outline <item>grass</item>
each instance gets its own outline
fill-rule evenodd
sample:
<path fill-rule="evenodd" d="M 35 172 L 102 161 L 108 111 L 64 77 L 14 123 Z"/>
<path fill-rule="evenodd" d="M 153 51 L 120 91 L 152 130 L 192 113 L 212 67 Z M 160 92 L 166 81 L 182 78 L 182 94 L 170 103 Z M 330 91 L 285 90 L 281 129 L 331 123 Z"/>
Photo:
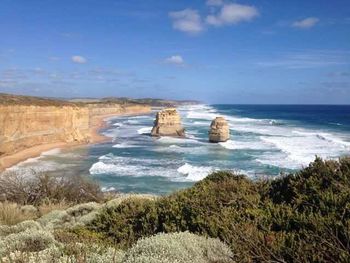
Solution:
<path fill-rule="evenodd" d="M 80 104 L 76 103 L 72 103 L 67 101 L 56 99 L 49 98 L 45 98 L 29 96 L 15 95 L 0 93 L 0 105 L 20 105 L 27 106 L 31 105 L 40 106 L 56 106 L 60 107 L 65 106 L 76 106 Z"/>
<path fill-rule="evenodd" d="M 36 208 L 32 206 L 32 209 L 27 209 L 30 207 L 23 207 L 15 203 L 13 203 L 5 201 L 6 202 L 0 202 L 0 225 L 14 225 L 18 223 L 23 221 L 37 218 L 38 214 Z"/>

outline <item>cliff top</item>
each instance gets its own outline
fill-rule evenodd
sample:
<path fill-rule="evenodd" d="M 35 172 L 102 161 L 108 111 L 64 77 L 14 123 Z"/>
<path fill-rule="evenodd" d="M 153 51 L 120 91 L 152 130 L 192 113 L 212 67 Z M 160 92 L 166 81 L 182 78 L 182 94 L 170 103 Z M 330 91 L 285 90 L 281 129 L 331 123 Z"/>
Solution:
<path fill-rule="evenodd" d="M 17 105 L 38 106 L 75 106 L 79 104 L 75 103 L 74 103 L 62 100 L 46 98 L 34 97 L 31 96 L 13 95 L 8 94 L 0 93 L 0 105 Z"/>
<path fill-rule="evenodd" d="M 133 104 L 148 105 L 156 107 L 173 107 L 179 105 L 188 105 L 200 103 L 198 101 L 184 100 L 180 101 L 176 100 L 154 99 L 150 98 L 138 99 L 127 98 L 121 97 L 112 97 L 99 99 L 91 98 L 79 98 L 68 100 L 51 98 L 35 97 L 31 96 L 15 95 L 10 94 L 0 93 L 0 105 L 18 105 L 51 106 L 81 106 L 85 105 L 114 104 L 122 104 L 120 105 Z"/>

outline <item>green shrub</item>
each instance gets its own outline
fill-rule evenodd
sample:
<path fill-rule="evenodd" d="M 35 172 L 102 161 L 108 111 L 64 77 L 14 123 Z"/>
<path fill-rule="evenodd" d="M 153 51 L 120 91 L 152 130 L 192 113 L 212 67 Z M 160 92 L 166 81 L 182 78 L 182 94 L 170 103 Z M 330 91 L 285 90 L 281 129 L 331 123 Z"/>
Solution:
<path fill-rule="evenodd" d="M 46 231 L 34 229 L 27 229 L 24 231 L 19 233 L 15 233 L 8 235 L 0 240 L 0 257 L 12 252 L 18 251 L 23 252 L 36 252 L 44 250 L 50 246 L 55 243 L 55 239 L 51 233 Z"/>
<path fill-rule="evenodd" d="M 233 259 L 240 262 L 265 261 L 311 262 L 346 262 L 350 255 L 350 158 L 344 158 L 337 161 L 324 161 L 318 158 L 310 166 L 295 174 L 291 174 L 269 181 L 252 181 L 243 176 L 233 174 L 229 172 L 216 172 L 190 188 L 156 200 L 124 200 L 118 207 L 107 207 L 103 209 L 92 223 L 88 225 L 88 231 L 101 233 L 106 238 L 111 239 L 120 247 L 131 247 L 138 239 L 162 232 L 168 233 L 189 231 L 198 234 L 218 238 L 230 245 L 234 255 Z"/>
<path fill-rule="evenodd" d="M 4 225 L 0 225 L 0 238 L 3 237 L 7 236 L 7 235 L 19 233 L 29 229 L 34 230 L 40 230 L 42 229 L 41 225 L 37 222 L 32 220 L 28 220 L 12 226 Z"/>
<path fill-rule="evenodd" d="M 217 239 L 207 238 L 199 236 L 186 232 L 182 233 L 163 234 L 141 239 L 127 252 L 123 262 L 126 263 L 190 263 L 194 262 L 209 263 L 226 263 L 233 262 L 231 258 L 232 254 L 231 250 L 227 246 Z"/>

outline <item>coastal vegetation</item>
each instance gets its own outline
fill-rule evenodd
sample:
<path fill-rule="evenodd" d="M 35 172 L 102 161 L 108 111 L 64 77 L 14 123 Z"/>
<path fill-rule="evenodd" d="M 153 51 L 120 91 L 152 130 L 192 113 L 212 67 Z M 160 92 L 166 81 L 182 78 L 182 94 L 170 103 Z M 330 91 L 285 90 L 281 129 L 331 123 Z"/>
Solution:
<path fill-rule="evenodd" d="M 54 261 L 40 261 L 54 258 L 59 262 L 233 262 L 347 262 L 350 256 L 350 158 L 342 158 L 337 161 L 331 160 L 325 161 L 317 158 L 313 163 L 295 174 L 283 175 L 273 180 L 261 180 L 253 181 L 245 176 L 223 171 L 214 173 L 190 188 L 162 197 L 131 195 L 121 195 L 82 204 L 73 199 L 76 204 L 71 207 L 52 211 L 36 219 L 22 222 L 12 226 L 4 225 L 0 227 L 0 253 L 4 262 L 56 262 Z M 41 204 L 34 202 L 33 207 L 37 208 Z M 21 257 L 28 261 L 20 261 Z M 85 196 L 81 201 L 87 201 Z"/>

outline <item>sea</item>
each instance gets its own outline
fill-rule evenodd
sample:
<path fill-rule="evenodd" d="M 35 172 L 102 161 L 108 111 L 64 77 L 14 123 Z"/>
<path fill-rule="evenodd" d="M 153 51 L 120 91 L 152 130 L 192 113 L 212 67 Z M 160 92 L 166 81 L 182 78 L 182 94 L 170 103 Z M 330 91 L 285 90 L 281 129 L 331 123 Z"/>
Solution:
<path fill-rule="evenodd" d="M 192 185 L 214 171 L 226 170 L 245 175 L 254 180 L 258 178 L 274 178 L 283 174 L 294 173 L 306 166 L 318 156 L 327 159 L 336 159 L 350 154 L 350 106 L 320 105 L 191 105 L 178 107 L 186 133 L 186 138 L 177 138 L 167 137 L 155 138 L 150 135 L 156 112 L 147 115 L 111 118 L 107 119 L 109 125 L 100 132 L 111 138 L 111 142 L 68 149 L 55 149 L 44 153 L 39 157 L 29 159 L 9 169 L 16 172 L 27 173 L 38 171 L 69 176 L 79 175 L 88 176 L 99 182 L 104 191 L 116 191 L 126 193 L 146 193 L 164 195 Z M 208 142 L 208 133 L 211 121 L 218 116 L 222 116 L 228 121 L 230 129 L 230 141 L 216 144 Z"/>

